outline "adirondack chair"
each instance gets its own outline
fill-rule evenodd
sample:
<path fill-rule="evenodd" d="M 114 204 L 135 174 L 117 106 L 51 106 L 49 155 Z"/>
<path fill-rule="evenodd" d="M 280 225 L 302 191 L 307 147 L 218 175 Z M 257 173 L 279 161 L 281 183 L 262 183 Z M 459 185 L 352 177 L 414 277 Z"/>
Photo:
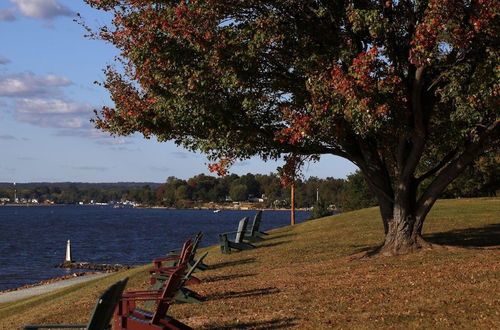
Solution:
<path fill-rule="evenodd" d="M 262 212 L 260 209 L 255 216 L 253 220 L 253 222 L 249 230 L 248 229 L 245 235 L 245 240 L 247 240 L 251 242 L 256 242 L 261 241 L 263 240 L 263 236 L 268 235 L 267 233 L 259 231 L 259 229 L 262 217 Z"/>
<path fill-rule="evenodd" d="M 188 239 L 184 244 L 183 248 L 181 251 L 181 255 L 177 257 L 171 257 L 157 258 L 153 260 L 153 264 L 154 268 L 150 270 L 150 274 L 152 275 L 150 284 L 154 285 L 156 283 L 156 279 L 154 275 L 161 275 L 168 276 L 178 268 L 182 268 L 187 269 L 188 262 L 192 252 L 193 247 L 191 239 Z M 186 284 L 199 284 L 201 281 L 197 278 L 191 275 L 186 280 Z M 163 264 L 165 262 L 171 261 L 176 260 L 179 264 L 176 266 L 164 267 Z M 192 271 L 189 273 L 192 274 Z"/>
<path fill-rule="evenodd" d="M 248 221 L 248 217 L 244 217 L 244 218 L 240 220 L 237 231 L 233 232 L 229 232 L 223 233 L 219 235 L 219 240 L 221 251 L 221 253 L 226 254 L 231 254 L 231 249 L 242 250 L 246 250 L 251 249 L 256 247 L 251 244 L 243 242 L 245 235 Z M 234 241 L 229 240 L 228 236 L 234 234 L 236 235 Z"/>
<path fill-rule="evenodd" d="M 92 330 L 112 329 L 110 323 L 118 303 L 128 280 L 128 278 L 124 278 L 111 286 L 102 294 L 98 300 L 90 317 L 88 324 L 63 324 L 25 325 L 22 329 L 43 329 L 47 328 L 58 329 L 67 329 L 76 328 Z"/>
<path fill-rule="evenodd" d="M 178 268 L 175 272 L 172 273 L 162 290 L 150 291 L 137 291 L 125 292 L 118 304 L 114 318 L 114 330 L 150 330 L 154 329 L 156 330 L 175 329 L 188 330 L 192 328 L 185 324 L 166 315 L 168 310 L 174 300 L 174 296 L 179 289 L 184 283 L 183 272 L 182 268 Z M 157 301 L 156 311 L 152 312 L 136 308 L 137 301 L 152 300 L 152 299 Z"/>
<path fill-rule="evenodd" d="M 202 232 L 198 232 L 195 237 L 193 241 L 193 246 L 191 254 L 187 263 L 191 266 L 195 264 L 197 260 L 195 258 L 197 250 L 203 234 Z M 209 269 L 209 266 L 203 263 L 204 262 L 199 262 L 194 272 L 203 271 Z M 163 266 L 170 267 L 176 266 L 178 263 L 178 261 L 174 259 L 171 260 L 163 262 Z M 181 250 L 173 250 L 168 252 L 167 257 L 175 257 L 179 256 L 180 258 Z"/>
<path fill-rule="evenodd" d="M 191 303 L 195 302 L 198 303 L 203 302 L 204 298 L 195 292 L 185 287 L 181 287 L 177 293 L 175 294 L 174 299 L 181 302 Z M 151 275 L 155 278 L 151 280 L 152 284 L 147 290 L 160 290 L 168 281 L 170 275 L 167 275 L 160 273 Z M 192 276 L 191 276 L 197 265 L 196 263 L 202 262 L 208 253 L 207 251 L 202 257 L 198 259 L 194 265 L 189 267 L 188 271 L 183 276 L 185 285 L 189 284 L 190 280 L 192 280 Z M 151 308 L 153 302 L 149 301 L 145 304 L 145 308 Z"/>
<path fill-rule="evenodd" d="M 185 242 L 178 256 L 172 256 L 160 258 L 154 258 L 153 263 L 154 268 L 149 273 L 154 273 L 158 272 L 160 268 L 168 268 L 163 265 L 169 262 L 175 262 L 174 266 L 168 267 L 173 270 L 177 268 L 182 265 L 187 265 L 193 249 L 193 243 L 191 238 L 188 238 Z"/>

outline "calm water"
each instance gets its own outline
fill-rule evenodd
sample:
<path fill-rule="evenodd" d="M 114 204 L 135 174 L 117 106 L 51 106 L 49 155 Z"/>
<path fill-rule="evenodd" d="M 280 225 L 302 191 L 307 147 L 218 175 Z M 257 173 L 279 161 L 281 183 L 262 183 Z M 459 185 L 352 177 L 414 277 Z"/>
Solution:
<path fill-rule="evenodd" d="M 17 287 L 73 272 L 52 267 L 64 261 L 67 240 L 71 239 L 72 249 L 72 258 L 76 261 L 86 261 L 94 263 L 104 263 L 136 265 L 149 263 L 153 258 L 162 256 L 171 249 L 180 248 L 186 238 L 193 237 L 199 230 L 204 233 L 200 247 L 217 244 L 218 233 L 236 230 L 238 220 L 247 215 L 251 220 L 257 211 L 222 211 L 216 214 L 209 210 L 116 209 L 108 207 L 74 206 L 35 207 L 0 207 L 0 290 Z M 290 221 L 290 213 L 283 211 L 264 211 L 261 226 L 262 231 L 287 225 Z M 296 222 L 304 221 L 308 216 L 309 212 L 296 212 Z"/>

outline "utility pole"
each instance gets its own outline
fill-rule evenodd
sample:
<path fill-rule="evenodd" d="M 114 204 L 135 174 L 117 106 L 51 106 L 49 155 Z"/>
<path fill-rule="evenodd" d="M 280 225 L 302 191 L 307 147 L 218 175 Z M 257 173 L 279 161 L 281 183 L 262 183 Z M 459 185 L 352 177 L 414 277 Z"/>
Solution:
<path fill-rule="evenodd" d="M 291 185 L 291 225 L 295 225 L 295 185 L 293 182 Z"/>

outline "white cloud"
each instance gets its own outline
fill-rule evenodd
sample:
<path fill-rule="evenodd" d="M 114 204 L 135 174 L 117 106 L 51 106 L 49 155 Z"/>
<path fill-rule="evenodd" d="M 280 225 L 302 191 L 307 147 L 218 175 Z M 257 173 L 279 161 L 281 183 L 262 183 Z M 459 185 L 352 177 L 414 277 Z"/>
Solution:
<path fill-rule="evenodd" d="M 91 129 L 90 119 L 92 111 L 92 106 L 88 104 L 80 104 L 57 99 L 46 100 L 42 99 L 19 99 L 15 101 L 16 120 L 29 123 L 42 127 L 46 127 L 72 129 Z"/>
<path fill-rule="evenodd" d="M 66 7 L 62 5 L 56 0 L 10 0 L 10 2 L 17 4 L 18 8 L 22 14 L 26 16 L 31 18 L 46 19 L 52 19 L 58 16 L 72 16 L 76 14 L 73 11 Z"/>
<path fill-rule="evenodd" d="M 13 9 L 15 8 L 9 8 L 11 9 L 7 9 L 0 11 L 0 20 L 7 21 L 15 21 L 16 19 L 16 18 L 13 14 L 15 10 Z"/>
<path fill-rule="evenodd" d="M 99 131 L 92 127 L 91 123 L 89 123 L 89 125 L 85 127 L 86 129 L 73 130 L 71 129 L 65 129 L 58 132 L 57 131 L 57 136 L 77 137 L 88 138 L 97 139 L 104 138 L 109 136 L 108 134 L 101 131 Z"/>
<path fill-rule="evenodd" d="M 115 146 L 119 145 L 132 144 L 132 142 L 128 140 L 126 140 L 122 138 L 110 138 L 112 139 L 107 139 L 98 141 L 97 143 L 101 145 L 108 145 Z"/>
<path fill-rule="evenodd" d="M 0 64 L 6 64 L 10 62 L 11 61 L 6 58 L 2 56 L 0 56 Z"/>
<path fill-rule="evenodd" d="M 57 99 L 53 99 L 49 100 L 34 98 L 29 99 L 27 98 L 23 98 L 16 101 L 16 109 L 17 113 L 24 114 L 76 114 L 80 113 L 81 114 L 86 113 L 90 114 L 92 107 L 87 104 L 80 104 L 72 102 L 68 102 L 63 100 Z"/>
<path fill-rule="evenodd" d="M 54 94 L 54 88 L 68 86 L 73 83 L 67 78 L 50 74 L 46 76 L 36 76 L 31 73 L 24 73 L 22 74 L 15 74 L 3 76 L 0 76 L 0 96 L 29 96 L 49 94 Z"/>

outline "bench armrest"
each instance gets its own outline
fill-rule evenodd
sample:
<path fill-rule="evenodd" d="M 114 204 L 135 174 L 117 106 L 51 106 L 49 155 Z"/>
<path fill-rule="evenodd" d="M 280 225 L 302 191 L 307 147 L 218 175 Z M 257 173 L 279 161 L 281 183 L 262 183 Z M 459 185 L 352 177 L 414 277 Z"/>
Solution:
<path fill-rule="evenodd" d="M 230 231 L 232 232 L 227 232 L 219 234 L 220 235 L 225 235 L 236 234 L 240 232 L 238 231 Z"/>

